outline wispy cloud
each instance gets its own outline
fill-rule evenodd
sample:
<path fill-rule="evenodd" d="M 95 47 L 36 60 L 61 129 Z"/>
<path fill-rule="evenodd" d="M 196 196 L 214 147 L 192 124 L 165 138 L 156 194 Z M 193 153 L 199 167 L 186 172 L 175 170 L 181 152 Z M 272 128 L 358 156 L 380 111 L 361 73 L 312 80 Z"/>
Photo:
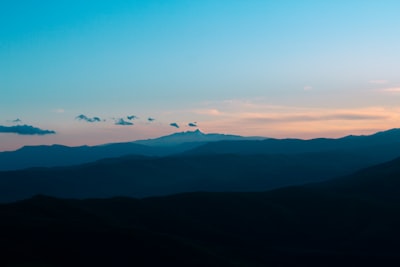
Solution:
<path fill-rule="evenodd" d="M 191 116 L 201 115 L 202 127 L 205 131 L 214 132 L 227 132 L 245 135 L 255 135 L 277 137 L 297 137 L 337 136 L 342 134 L 357 133 L 366 133 L 372 129 L 380 130 L 398 127 L 400 119 L 400 108 L 392 107 L 373 106 L 359 107 L 340 107 L 336 108 L 328 107 L 318 107 L 287 105 L 271 105 L 266 98 L 253 100 L 239 99 L 216 101 L 212 101 L 200 104 L 204 107 L 195 108 L 186 112 L 194 114 Z M 216 109 L 220 111 L 218 116 L 213 115 L 210 111 Z M 395 93 L 400 92 L 400 89 L 390 89 L 389 91 Z"/>
<path fill-rule="evenodd" d="M 386 84 L 390 81 L 387 80 L 379 79 L 375 80 L 372 80 L 368 81 L 368 83 L 373 84 Z"/>
<path fill-rule="evenodd" d="M 51 130 L 45 130 L 35 127 L 28 125 L 7 126 L 1 126 L 0 124 L 0 133 L 12 133 L 22 135 L 41 135 L 56 134 L 56 132 Z"/>
<path fill-rule="evenodd" d="M 18 118 L 17 119 L 10 121 L 13 123 L 18 123 L 22 122 L 22 120 Z"/>
<path fill-rule="evenodd" d="M 308 85 L 305 85 L 303 88 L 304 91 L 309 91 L 313 89 L 313 87 Z"/>
<path fill-rule="evenodd" d="M 390 88 L 384 88 L 380 90 L 381 92 L 390 93 L 400 93 L 400 87 L 392 87 Z"/>
<path fill-rule="evenodd" d="M 90 123 L 99 122 L 103 121 L 98 117 L 90 117 L 92 118 L 85 116 L 87 115 L 80 114 L 82 115 L 78 115 L 75 119 L 77 120 L 89 122 Z"/>
<path fill-rule="evenodd" d="M 174 122 L 175 123 L 170 123 L 169 125 L 176 128 L 180 128 L 178 124 Z"/>
<path fill-rule="evenodd" d="M 147 120 L 150 122 L 156 121 L 155 120 L 155 119 L 151 117 L 150 116 Z"/>
<path fill-rule="evenodd" d="M 215 108 L 211 108 L 207 109 L 198 109 L 193 111 L 194 113 L 202 115 L 217 116 L 218 116 L 222 115 L 222 112 Z"/>
<path fill-rule="evenodd" d="M 188 123 L 188 126 L 191 127 L 197 127 L 197 122 L 192 122 Z"/>
<path fill-rule="evenodd" d="M 245 120 L 261 123 L 277 123 L 300 122 L 323 121 L 339 120 L 340 121 L 351 121 L 374 120 L 381 120 L 389 118 L 385 115 L 358 114 L 356 113 L 330 113 L 332 114 L 326 113 L 328 114 L 305 114 L 299 115 L 293 114 L 289 115 L 281 114 L 272 115 L 264 114 L 252 115 L 254 116 L 248 115 L 242 119 Z"/>
<path fill-rule="evenodd" d="M 127 126 L 133 125 L 133 123 L 128 121 L 126 121 L 122 118 L 120 118 L 116 120 L 114 124 L 116 125 Z"/>

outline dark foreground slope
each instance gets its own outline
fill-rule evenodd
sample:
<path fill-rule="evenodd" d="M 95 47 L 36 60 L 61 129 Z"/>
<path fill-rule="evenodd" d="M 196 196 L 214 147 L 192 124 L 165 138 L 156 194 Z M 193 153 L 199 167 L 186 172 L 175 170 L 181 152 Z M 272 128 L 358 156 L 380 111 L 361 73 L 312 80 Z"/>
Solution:
<path fill-rule="evenodd" d="M 250 193 L 191 193 L 158 198 L 134 199 L 123 198 L 82 200 L 62 200 L 42 196 L 20 202 L 0 206 L 0 248 L 3 253 L 0 263 L 6 266 L 58 266 L 158 266 L 270 266 L 396 266 L 400 259 L 400 203 L 399 194 L 400 159 L 331 182 L 298 187 L 290 187 L 268 192 Z"/>

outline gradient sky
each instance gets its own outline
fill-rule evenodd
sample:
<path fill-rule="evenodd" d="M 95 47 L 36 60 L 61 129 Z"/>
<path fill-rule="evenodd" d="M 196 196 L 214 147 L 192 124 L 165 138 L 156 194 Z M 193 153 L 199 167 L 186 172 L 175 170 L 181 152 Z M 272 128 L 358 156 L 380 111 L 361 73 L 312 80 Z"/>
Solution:
<path fill-rule="evenodd" d="M 337 137 L 350 134 L 367 134 L 386 129 L 400 127 L 400 34 L 399 1 L 395 0 L 269 1 L 265 0 L 137 1 L 95 1 L 57 0 L 25 1 L 1 0 L 0 6 L 0 126 L 30 125 L 45 130 L 57 131 L 54 135 L 21 135 L 13 133 L 0 133 L 0 150 L 11 150 L 26 145 L 49 144 L 57 143 L 71 145 L 95 144 L 143 139 L 196 128 L 186 125 L 195 121 L 201 131 L 273 137 Z M 100 122 L 90 122 L 74 119 L 82 114 L 89 118 L 98 117 Z M 116 125 L 122 119 L 135 125 Z M 136 115 L 139 119 L 127 120 L 127 115 Z M 156 119 L 150 123 L 149 117 Z"/>

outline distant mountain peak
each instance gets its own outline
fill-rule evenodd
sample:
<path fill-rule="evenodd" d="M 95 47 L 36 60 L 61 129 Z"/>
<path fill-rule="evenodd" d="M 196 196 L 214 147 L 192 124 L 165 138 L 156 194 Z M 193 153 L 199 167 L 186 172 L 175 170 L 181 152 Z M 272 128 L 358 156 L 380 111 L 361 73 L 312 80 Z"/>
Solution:
<path fill-rule="evenodd" d="M 206 134 L 202 132 L 198 129 L 197 129 L 193 131 L 184 131 L 171 134 L 172 135 L 162 136 L 164 137 L 176 135 L 206 135 Z"/>
<path fill-rule="evenodd" d="M 245 137 L 237 135 L 230 135 L 214 133 L 205 133 L 200 130 L 201 129 L 197 129 L 193 131 L 187 131 L 179 132 L 164 136 L 158 138 L 134 141 L 134 143 L 146 145 L 151 146 L 171 146 L 178 145 L 186 143 L 203 143 L 219 141 L 238 140 L 246 140 L 265 139 L 265 137 Z"/>
<path fill-rule="evenodd" d="M 193 133 L 198 133 L 203 134 L 205 133 L 202 133 L 199 129 L 195 129 L 197 130 L 193 131 Z M 189 130 L 188 132 L 190 132 Z"/>
<path fill-rule="evenodd" d="M 187 135 L 196 135 L 201 136 L 206 135 L 208 134 L 204 133 L 198 129 L 197 129 L 193 131 L 188 131 L 182 132 L 182 134 Z"/>

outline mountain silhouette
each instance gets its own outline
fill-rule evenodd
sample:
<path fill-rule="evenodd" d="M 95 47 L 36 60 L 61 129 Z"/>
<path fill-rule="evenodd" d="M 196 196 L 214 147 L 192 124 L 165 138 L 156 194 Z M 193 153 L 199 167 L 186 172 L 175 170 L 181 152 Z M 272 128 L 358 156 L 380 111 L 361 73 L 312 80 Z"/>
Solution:
<path fill-rule="evenodd" d="M 110 157 L 117 157 L 130 154 L 147 155 L 151 156 L 166 153 L 166 151 L 162 151 L 154 148 L 132 143 L 118 143 L 112 144 L 91 147 L 87 146 L 71 147 L 59 145 L 43 146 L 27 146 L 12 152 L 0 152 L 0 170 L 7 170 L 20 169 L 32 167 L 43 167 L 62 166 L 75 165 Z"/>
<path fill-rule="evenodd" d="M 400 202 L 395 193 L 400 191 L 400 158 L 359 171 L 351 175 L 321 183 L 283 188 L 267 192 L 235 193 L 199 192 L 141 199 L 121 198 L 76 200 L 60 199 L 42 196 L 14 203 L 0 205 L 0 246 L 3 253 L 0 262 L 3 266 L 36 266 L 40 265 L 51 266 L 85 266 L 89 265 L 104 266 L 116 265 L 123 266 L 152 266 L 156 264 L 181 266 L 266 266 L 394 266 L 400 259 L 398 252 L 400 248 Z"/>
<path fill-rule="evenodd" d="M 390 201 L 400 201 L 400 158 L 393 159 L 394 160 L 378 165 L 363 169 L 349 176 L 345 176 L 322 184 L 323 185 L 317 184 L 312 186 L 322 187 L 322 186 L 334 191 L 337 194 L 347 195 L 351 194 L 355 196 L 382 199 L 386 199 Z"/>
<path fill-rule="evenodd" d="M 15 151 L 0 152 L 0 170 L 12 170 L 36 167 L 50 167 L 76 165 L 90 162 L 106 158 L 119 157 L 127 155 L 158 156 L 165 156 L 180 153 L 194 148 L 207 142 L 226 140 L 238 140 L 259 139 L 259 137 L 244 137 L 231 135 L 215 134 L 205 134 L 197 130 L 177 133 L 159 138 L 131 142 L 119 143 L 115 143 L 93 146 L 88 146 L 70 147 L 61 145 L 41 146 L 27 146 Z"/>
<path fill-rule="evenodd" d="M 141 140 L 135 141 L 135 143 L 144 145 L 153 146 L 170 146 L 181 145 L 187 143 L 204 143 L 221 141 L 226 140 L 234 141 L 241 140 L 262 140 L 266 137 L 245 137 L 236 135 L 232 135 L 212 133 L 207 134 L 202 132 L 198 129 L 194 131 L 189 131 L 176 133 L 158 138 L 153 139 Z"/>
<path fill-rule="evenodd" d="M 193 155 L 226 154 L 245 154 L 249 155 L 258 154 L 294 154 L 324 152 L 330 151 L 334 153 L 357 154 L 376 154 L 373 158 L 381 158 L 377 161 L 368 162 L 374 164 L 386 161 L 399 156 L 400 140 L 400 129 L 394 129 L 368 136 L 349 136 L 337 139 L 327 139 L 321 138 L 308 140 L 294 139 L 277 139 L 258 137 L 243 137 L 234 135 L 216 134 L 204 134 L 200 130 L 177 133 L 158 138 L 132 142 L 107 144 L 95 146 L 89 146 L 71 147 L 59 145 L 45 146 L 27 146 L 15 151 L 0 152 L 0 170 L 14 170 L 35 167 L 45 167 L 68 166 L 92 162 L 106 158 L 119 157 L 128 155 L 157 156 L 161 157 L 180 154 Z"/>
<path fill-rule="evenodd" d="M 392 144 L 398 147 L 400 143 L 400 129 L 392 129 L 385 131 L 376 133 L 371 135 L 361 136 L 354 136 L 352 135 L 336 139 L 324 138 L 319 138 L 307 140 L 297 139 L 280 139 L 268 138 L 256 141 L 248 141 L 244 140 L 238 141 L 224 141 L 205 144 L 184 153 L 189 154 L 272 154 L 290 154 L 307 153 L 325 151 L 351 151 L 355 149 L 364 149 L 372 151 L 376 153 L 382 153 L 380 147 L 384 147 L 386 151 Z"/>
<path fill-rule="evenodd" d="M 95 198 L 119 196 L 139 197 L 156 196 L 186 192 L 207 191 L 211 192 L 254 191 L 262 191 L 292 185 L 323 181 L 347 174 L 381 161 L 382 157 L 373 153 L 368 154 L 363 150 L 359 153 L 342 153 L 327 152 L 281 155 L 236 155 L 232 154 L 200 155 L 182 155 L 162 157 L 129 156 L 118 158 L 106 159 L 82 165 L 68 167 L 36 168 L 14 171 L 6 171 L 0 172 L 0 201 L 13 201 L 28 198 L 37 194 L 44 194 L 57 197 L 78 198 Z"/>
<path fill-rule="evenodd" d="M 70 198 L 98 198 L 119 196 L 138 197 L 160 196 L 186 192 L 206 191 L 210 192 L 263 191 L 286 186 L 325 181 L 336 177 L 348 175 L 362 168 L 387 161 L 400 156 L 399 129 L 394 129 L 369 136 L 350 136 L 338 139 L 314 139 L 310 140 L 286 139 L 273 139 L 246 141 L 220 141 L 210 142 L 192 150 L 167 156 L 160 156 L 161 152 L 168 154 L 194 142 L 171 146 L 149 146 L 133 143 L 112 144 L 92 147 L 79 147 L 73 148 L 61 146 L 37 147 L 26 147 L 14 153 L 10 152 L 3 153 L 3 164 L 7 162 L 37 166 L 41 163 L 47 166 L 60 165 L 69 165 L 83 161 L 88 163 L 78 165 L 47 168 L 35 168 L 13 171 L 0 171 L 0 201 L 5 202 L 14 201 L 28 198 L 38 194 Z M 200 136 L 199 141 L 203 138 L 223 138 L 224 135 L 209 135 L 196 131 L 171 135 L 163 138 L 164 141 L 172 137 L 171 142 L 181 136 L 185 136 L 184 140 L 194 140 L 195 136 Z M 96 158 L 111 157 L 93 162 Z M 26 157 L 19 157 L 17 152 L 22 153 Z M 122 154 L 131 156 L 115 157 Z M 42 148 L 49 153 L 41 152 Z M 15 158 L 20 158 L 19 163 Z"/>

